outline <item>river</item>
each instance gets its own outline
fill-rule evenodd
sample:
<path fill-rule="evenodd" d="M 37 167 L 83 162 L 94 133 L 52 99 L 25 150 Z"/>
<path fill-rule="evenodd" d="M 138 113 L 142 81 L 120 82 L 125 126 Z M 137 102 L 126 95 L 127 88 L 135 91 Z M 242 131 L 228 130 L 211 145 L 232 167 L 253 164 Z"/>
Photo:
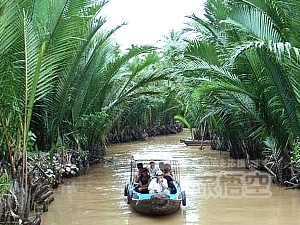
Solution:
<path fill-rule="evenodd" d="M 55 201 L 49 207 L 49 211 L 42 214 L 42 225 L 97 225 L 101 224 L 136 225 L 153 225 L 157 224 L 170 225 L 241 225 L 255 224 L 268 225 L 300 225 L 300 190 L 286 189 L 273 184 L 269 175 L 261 172 L 246 170 L 243 165 L 243 161 L 229 160 L 227 152 L 214 151 L 208 148 L 201 150 L 196 146 L 186 146 L 178 140 L 188 137 L 188 131 L 179 134 L 150 138 L 144 141 L 120 144 L 108 146 L 105 162 L 94 166 L 87 175 L 64 180 L 64 184 L 60 185 L 58 189 L 54 190 Z M 163 151 L 179 159 L 180 165 L 182 189 L 186 192 L 187 202 L 186 206 L 182 206 L 178 212 L 165 216 L 146 216 L 133 211 L 126 202 L 124 195 L 124 185 L 129 179 L 129 159 L 132 154 L 145 151 L 154 153 Z"/>

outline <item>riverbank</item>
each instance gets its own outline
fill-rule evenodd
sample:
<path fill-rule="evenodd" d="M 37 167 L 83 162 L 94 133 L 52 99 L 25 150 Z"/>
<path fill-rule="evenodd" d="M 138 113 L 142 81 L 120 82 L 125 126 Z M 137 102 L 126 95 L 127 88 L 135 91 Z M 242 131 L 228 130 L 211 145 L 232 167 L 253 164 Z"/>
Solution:
<path fill-rule="evenodd" d="M 180 133 L 183 129 L 180 123 L 175 123 L 168 125 L 144 129 L 142 133 L 134 131 L 117 134 L 109 134 L 105 140 L 104 145 L 94 146 L 90 151 L 61 150 L 55 153 L 51 157 L 49 153 L 37 152 L 28 154 L 27 159 L 27 174 L 28 194 L 24 193 L 25 188 L 21 188 L 22 181 L 21 176 L 9 182 L 9 175 L 4 164 L 0 164 L 0 172 L 1 183 L 6 184 L 5 189 L 1 186 L 0 192 L 1 196 L 0 205 L 0 223 L 9 224 L 16 224 L 37 225 L 41 224 L 41 216 L 43 212 L 47 212 L 50 204 L 55 200 L 53 190 L 63 184 L 64 180 L 73 177 L 84 175 L 89 173 L 90 166 L 103 162 L 106 152 L 106 147 L 118 143 L 130 142 L 140 140 L 144 140 L 149 137 Z M 29 211 L 21 213 L 25 206 L 18 202 L 26 197 Z M 17 174 L 22 174 L 22 160 L 19 160 L 15 169 Z"/>

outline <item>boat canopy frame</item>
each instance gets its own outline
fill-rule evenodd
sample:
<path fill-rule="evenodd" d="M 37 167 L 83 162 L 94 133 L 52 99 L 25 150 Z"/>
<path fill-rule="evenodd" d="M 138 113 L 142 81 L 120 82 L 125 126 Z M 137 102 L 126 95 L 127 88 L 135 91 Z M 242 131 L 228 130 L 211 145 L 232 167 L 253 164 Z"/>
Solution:
<path fill-rule="evenodd" d="M 163 165 L 169 164 L 171 168 L 172 174 L 172 175 L 176 181 L 178 181 L 180 184 L 180 176 L 179 161 L 168 154 L 155 154 L 155 158 L 153 155 L 154 154 L 136 154 L 131 156 L 131 170 L 130 183 L 134 182 L 133 181 L 133 175 L 135 170 L 136 170 L 138 162 L 139 163 L 143 163 L 143 164 L 145 168 L 145 165 L 149 166 L 150 162 L 154 161 L 153 162 L 157 165 L 155 166 L 159 166 L 159 163 L 163 162 L 165 164 Z"/>

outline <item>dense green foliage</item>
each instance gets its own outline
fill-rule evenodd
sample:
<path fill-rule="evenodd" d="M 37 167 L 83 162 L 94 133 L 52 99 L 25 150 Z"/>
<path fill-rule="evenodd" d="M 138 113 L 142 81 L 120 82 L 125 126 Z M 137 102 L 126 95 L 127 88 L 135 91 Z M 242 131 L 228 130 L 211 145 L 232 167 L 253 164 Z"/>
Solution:
<path fill-rule="evenodd" d="M 11 177 L 20 181 L 20 189 L 18 198 L 20 205 L 21 218 L 27 218 L 29 213 L 29 203 L 27 175 L 27 152 L 36 149 L 52 153 L 61 148 L 87 151 L 94 145 L 101 144 L 105 135 L 113 129 L 130 111 L 134 103 L 139 101 L 140 97 L 152 96 L 162 92 L 154 86 L 160 81 L 167 82 L 167 76 L 162 74 L 156 69 L 155 65 L 160 63 L 154 47 L 150 46 L 134 46 L 125 52 L 121 52 L 118 44 L 113 41 L 111 37 L 114 32 L 123 26 L 123 23 L 110 30 L 104 29 L 105 19 L 101 14 L 101 10 L 109 1 L 89 0 L 35 1 L 29 0 L 0 0 L 0 7 L 0 101 L 0 153 L 1 169 L 8 163 Z M 132 117 L 121 126 L 127 126 L 127 122 L 139 120 L 139 117 Z M 20 164 L 22 168 L 20 172 L 17 169 Z M 31 140 L 37 141 L 35 147 Z"/>
<path fill-rule="evenodd" d="M 101 10 L 109 2 L 92 0 L 35 1 L 1 0 L 0 5 L 0 109 L 0 157 L 11 165 L 11 174 L 14 175 L 14 159 L 22 158 L 25 172 L 27 150 L 34 148 L 28 133 L 33 132 L 36 137 L 36 149 L 53 152 L 60 146 L 87 150 L 100 143 L 111 132 L 122 132 L 133 129 L 142 129 L 168 123 L 173 120 L 175 115 L 193 128 L 212 132 L 222 139 L 223 147 L 231 151 L 233 157 L 240 158 L 246 156 L 263 158 L 267 160 L 266 164 L 274 173 L 283 174 L 280 170 L 297 167 L 299 160 L 299 148 L 300 116 L 299 106 L 300 100 L 299 47 L 300 3 L 295 0 L 280 1 L 276 0 L 229 0 L 208 0 L 205 6 L 205 14 L 203 18 L 194 14 L 189 16 L 190 20 L 189 27 L 181 32 L 171 31 L 169 37 L 165 37 L 163 49 L 157 49 L 151 46 L 134 46 L 123 53 L 111 37 L 115 30 L 122 29 L 123 23 L 110 30 L 102 29 L 106 21 L 101 14 Z M 280 182 L 293 178 L 291 171 L 286 171 L 284 177 L 277 178 Z"/>
<path fill-rule="evenodd" d="M 70 1 L 66 0 L 55 3 L 51 1 L 21 1 L 1 1 L 1 58 L 1 94 L 1 137 L 2 155 L 10 160 L 9 156 L 14 150 L 23 149 L 26 153 L 26 139 L 30 130 L 35 133 L 38 149 L 45 151 L 55 151 L 57 145 L 65 145 L 70 148 L 79 143 L 82 148 L 87 148 L 102 141 L 106 134 L 121 121 L 127 126 L 131 121 L 121 119 L 131 114 L 130 110 L 140 107 L 143 112 L 143 107 L 139 106 L 133 107 L 140 97 L 152 96 L 162 91 L 155 87 L 159 80 L 165 80 L 166 76 L 162 74 L 155 68 L 155 64 L 159 64 L 159 58 L 153 47 L 149 46 L 133 47 L 127 51 L 121 53 L 118 45 L 111 39 L 111 35 L 124 24 L 117 26 L 111 30 L 106 30 L 102 28 L 106 21 L 101 15 L 101 10 L 108 1 L 96 1 L 82 0 Z M 149 122 L 144 120 L 143 126 Z M 140 118 L 131 117 L 135 120 Z"/>
<path fill-rule="evenodd" d="M 293 0 L 284 1 L 272 0 L 252 0 L 248 1 L 236 0 L 225 1 L 221 0 L 207 0 L 205 7 L 205 19 L 192 15 L 188 16 L 191 20 L 189 32 L 196 33 L 196 38 L 188 41 L 188 45 L 184 52 L 184 58 L 175 69 L 176 74 L 181 73 L 185 78 L 186 99 L 188 108 L 186 117 L 194 121 L 198 117 L 198 123 L 206 121 L 217 135 L 221 137 L 226 146 L 232 153 L 232 157 L 242 157 L 247 155 L 254 158 L 258 157 L 266 159 L 266 164 L 269 169 L 279 176 L 278 181 L 293 179 L 294 167 L 289 156 L 293 155 L 294 159 L 299 158 L 298 144 L 297 140 L 300 130 L 300 99 L 299 48 L 300 2 Z"/>

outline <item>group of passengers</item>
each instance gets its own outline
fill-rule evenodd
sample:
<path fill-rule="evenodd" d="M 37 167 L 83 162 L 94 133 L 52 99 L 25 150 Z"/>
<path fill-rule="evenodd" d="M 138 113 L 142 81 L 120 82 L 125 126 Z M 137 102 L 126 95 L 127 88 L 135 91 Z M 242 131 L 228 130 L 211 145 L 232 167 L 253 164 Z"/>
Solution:
<path fill-rule="evenodd" d="M 163 162 L 159 163 L 159 167 L 155 165 L 155 162 L 151 161 L 148 167 L 143 167 L 143 163 L 138 163 L 137 166 L 138 171 L 134 174 L 133 183 L 134 181 L 135 191 L 139 192 L 143 194 L 149 194 L 147 193 L 153 194 L 157 193 L 170 194 L 175 194 L 176 192 L 176 188 L 173 182 L 174 178 L 171 171 L 171 165 L 169 164 L 164 164 Z"/>

